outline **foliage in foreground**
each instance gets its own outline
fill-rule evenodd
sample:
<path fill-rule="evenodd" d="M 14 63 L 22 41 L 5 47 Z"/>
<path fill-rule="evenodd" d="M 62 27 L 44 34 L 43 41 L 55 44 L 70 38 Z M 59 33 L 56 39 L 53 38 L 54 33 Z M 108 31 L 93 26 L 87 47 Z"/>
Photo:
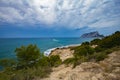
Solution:
<path fill-rule="evenodd" d="M 55 67 L 59 66 L 62 62 L 62 61 L 59 56 L 60 55 L 51 55 L 49 59 L 51 60 L 49 60 L 52 67 L 55 66 Z"/>
<path fill-rule="evenodd" d="M 19 63 L 17 63 L 25 66 L 33 66 L 29 64 L 36 63 L 37 60 L 41 57 L 42 57 L 40 54 L 40 52 L 36 45 L 31 45 L 31 44 L 27 46 L 21 46 L 20 48 L 16 48 L 15 52 L 16 52 L 17 59 Z"/>
<path fill-rule="evenodd" d="M 32 80 L 36 78 L 37 77 L 43 78 L 48 76 L 52 70 L 50 69 L 53 67 L 59 66 L 62 62 L 59 56 L 58 55 L 52 56 L 49 57 L 45 56 L 41 53 L 40 52 L 36 45 L 30 45 L 26 46 L 21 46 L 20 48 L 16 48 L 15 52 L 16 52 L 17 59 L 16 60 L 10 59 L 1 59 L 0 62 L 0 67 L 1 65 L 4 69 L 0 74 L 0 80 Z"/>

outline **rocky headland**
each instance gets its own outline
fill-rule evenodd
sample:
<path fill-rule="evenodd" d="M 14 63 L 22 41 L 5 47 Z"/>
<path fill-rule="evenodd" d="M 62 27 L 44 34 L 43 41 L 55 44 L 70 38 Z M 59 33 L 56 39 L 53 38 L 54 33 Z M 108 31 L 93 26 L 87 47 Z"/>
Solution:
<path fill-rule="evenodd" d="M 96 31 L 93 31 L 95 32 L 83 33 L 85 34 L 81 35 L 81 38 L 94 38 L 98 37 L 99 38 L 100 37 L 101 38 L 105 37 L 102 35 L 98 33 L 100 32 Z"/>

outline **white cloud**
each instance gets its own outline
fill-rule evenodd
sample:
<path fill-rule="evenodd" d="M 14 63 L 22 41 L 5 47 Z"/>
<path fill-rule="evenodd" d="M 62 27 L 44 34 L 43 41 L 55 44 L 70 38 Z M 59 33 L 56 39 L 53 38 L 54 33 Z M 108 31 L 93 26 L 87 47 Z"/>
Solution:
<path fill-rule="evenodd" d="M 20 21 L 24 18 L 20 15 L 20 12 L 14 8 L 8 7 L 0 7 L 1 13 L 0 11 L 0 16 L 1 20 L 12 23 L 14 23 L 18 21 Z M 8 16 L 8 14 L 9 14 L 9 15 Z"/>
<path fill-rule="evenodd" d="M 35 17 L 37 21 L 43 22 L 44 23 L 45 21 L 46 24 L 50 24 L 55 22 L 56 15 L 54 10 L 55 8 L 55 1 L 57 0 L 50 0 L 52 1 L 46 0 L 32 0 L 30 1 L 28 0 L 28 3 L 30 7 L 33 11 L 34 12 L 36 12 L 32 14 L 37 16 Z"/>
<path fill-rule="evenodd" d="M 0 3 L 0 22 L 17 23 L 22 23 L 41 24 L 53 25 L 56 24 L 60 26 L 65 26 L 69 28 L 80 28 L 85 27 L 98 28 L 115 26 L 119 25 L 120 17 L 119 12 L 120 14 L 120 9 L 119 4 L 120 6 L 120 1 L 118 0 L 1 0 Z"/>
<path fill-rule="evenodd" d="M 120 24 L 119 17 L 115 17 L 117 18 L 107 18 L 103 20 L 102 19 L 99 21 L 90 25 L 89 27 L 94 28 L 98 28 L 111 27 L 118 27 Z"/>

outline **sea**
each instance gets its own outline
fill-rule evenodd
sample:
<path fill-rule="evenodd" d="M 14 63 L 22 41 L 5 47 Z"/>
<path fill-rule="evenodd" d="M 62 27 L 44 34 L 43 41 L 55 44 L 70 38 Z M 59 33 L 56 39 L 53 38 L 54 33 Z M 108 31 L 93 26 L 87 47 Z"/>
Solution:
<path fill-rule="evenodd" d="M 16 58 L 15 53 L 15 49 L 20 47 L 22 46 L 26 46 L 30 44 L 34 44 L 38 46 L 37 47 L 40 49 L 41 53 L 44 53 L 45 55 L 49 55 L 49 54 L 51 51 L 52 50 L 56 48 L 61 47 L 73 45 L 81 44 L 82 42 L 89 41 L 93 40 L 93 38 L 0 38 L 0 59 L 5 58 Z"/>

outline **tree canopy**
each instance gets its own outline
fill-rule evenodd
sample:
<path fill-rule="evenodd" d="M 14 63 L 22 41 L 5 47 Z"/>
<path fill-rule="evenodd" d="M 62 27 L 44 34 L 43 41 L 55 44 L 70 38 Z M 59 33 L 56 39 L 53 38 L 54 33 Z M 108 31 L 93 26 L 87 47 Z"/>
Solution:
<path fill-rule="evenodd" d="M 16 50 L 15 50 L 17 58 L 20 63 L 24 63 L 27 64 L 31 62 L 35 62 L 36 60 L 40 58 L 40 51 L 37 47 L 36 45 L 31 45 L 31 44 L 27 46 L 21 46 L 20 48 L 16 48 Z"/>

